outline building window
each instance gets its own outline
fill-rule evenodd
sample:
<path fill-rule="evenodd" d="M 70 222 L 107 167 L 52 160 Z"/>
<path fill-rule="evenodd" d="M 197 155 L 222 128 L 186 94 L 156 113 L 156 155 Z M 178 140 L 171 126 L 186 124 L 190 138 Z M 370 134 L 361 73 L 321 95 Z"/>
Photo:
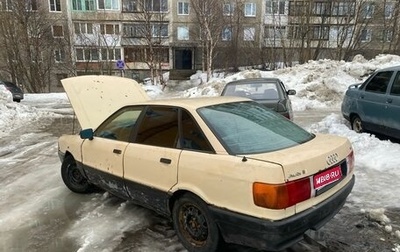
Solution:
<path fill-rule="evenodd" d="M 165 63 L 169 63 L 169 48 L 165 47 L 156 47 L 158 48 L 153 48 L 153 52 L 151 52 L 149 48 L 146 48 L 145 53 L 147 62 L 148 61 L 150 61 L 150 57 L 148 57 L 152 54 L 159 62 Z"/>
<path fill-rule="evenodd" d="M 271 39 L 278 39 L 278 40 L 286 37 L 286 27 L 266 27 L 265 30 L 265 37 Z"/>
<path fill-rule="evenodd" d="M 329 2 L 314 2 L 312 11 L 313 15 L 319 16 L 323 16 L 330 15 L 331 13 L 331 3 Z"/>
<path fill-rule="evenodd" d="M 62 0 L 49 0 L 50 11 L 55 12 L 60 12 L 61 10 L 61 5 L 60 1 Z"/>
<path fill-rule="evenodd" d="M 151 24 L 151 29 L 152 37 L 168 37 L 168 24 L 153 24 L 152 26 Z"/>
<path fill-rule="evenodd" d="M 63 30 L 63 26 L 61 25 L 53 25 L 52 28 L 53 33 L 53 37 L 64 37 Z"/>
<path fill-rule="evenodd" d="M 247 27 L 245 28 L 244 29 L 244 41 L 254 41 L 255 39 L 255 28 L 253 27 Z"/>
<path fill-rule="evenodd" d="M 189 15 L 189 3 L 187 2 L 178 2 L 178 15 Z"/>
<path fill-rule="evenodd" d="M 372 37 L 372 30 L 368 29 L 364 29 L 361 31 L 360 40 L 362 42 L 370 42 Z"/>
<path fill-rule="evenodd" d="M 375 7 L 372 3 L 369 3 L 365 5 L 362 10 L 362 16 L 367 19 L 372 18 L 372 17 L 374 13 Z"/>
<path fill-rule="evenodd" d="M 73 10 L 84 11 L 94 11 L 95 9 L 95 0 L 72 0 L 72 8 Z"/>
<path fill-rule="evenodd" d="M 4 11 L 12 11 L 13 9 L 13 7 L 12 0 L 1 0 L 0 4 L 1 6 L 1 10 Z"/>
<path fill-rule="evenodd" d="M 144 0 L 144 4 L 145 8 L 146 11 L 163 12 L 167 12 L 168 10 L 168 0 Z"/>
<path fill-rule="evenodd" d="M 189 28 L 186 26 L 179 26 L 177 29 L 177 39 L 180 40 L 189 40 Z"/>
<path fill-rule="evenodd" d="M 274 0 L 270 1 L 266 1 L 266 13 L 269 14 L 274 14 L 276 15 L 281 14 L 285 14 L 285 4 L 286 0 Z"/>
<path fill-rule="evenodd" d="M 138 0 L 123 0 L 122 3 L 122 11 L 125 12 L 137 12 L 138 10 Z"/>
<path fill-rule="evenodd" d="M 75 34 L 93 34 L 93 24 L 89 23 L 74 23 L 74 28 Z"/>
<path fill-rule="evenodd" d="M 116 61 L 120 59 L 121 59 L 121 49 L 119 48 L 102 48 L 101 50 L 100 48 L 101 56 L 101 60 L 104 61 Z"/>
<path fill-rule="evenodd" d="M 355 3 L 353 2 L 333 2 L 332 5 L 332 15 L 335 16 L 354 16 L 355 12 Z"/>
<path fill-rule="evenodd" d="M 385 3 L 384 14 L 386 19 L 389 19 L 393 17 L 394 11 L 394 4 L 392 3 Z"/>
<path fill-rule="evenodd" d="M 232 39 L 232 28 L 230 27 L 225 27 L 222 32 L 222 41 L 231 41 Z"/>
<path fill-rule="evenodd" d="M 143 38 L 145 34 L 145 26 L 142 24 L 124 24 L 123 27 L 123 36 L 126 37 L 130 37 Z"/>
<path fill-rule="evenodd" d="M 393 31 L 391 30 L 384 30 L 383 33 L 382 38 L 383 42 L 392 42 L 393 36 Z"/>
<path fill-rule="evenodd" d="M 99 61 L 99 52 L 97 48 L 77 48 L 76 51 L 76 60 L 79 61 L 84 61 L 88 62 L 93 61 Z"/>
<path fill-rule="evenodd" d="M 55 49 L 54 52 L 55 62 L 59 63 L 60 62 L 64 62 L 65 60 L 65 51 L 62 49 Z"/>
<path fill-rule="evenodd" d="M 255 17 L 256 15 L 256 4 L 254 3 L 247 3 L 246 2 L 245 7 L 244 13 L 246 17 Z"/>
<path fill-rule="evenodd" d="M 234 13 L 234 9 L 235 5 L 232 3 L 224 3 L 223 6 L 223 15 L 226 16 L 232 16 Z"/>
<path fill-rule="evenodd" d="M 37 11 L 38 9 L 37 0 L 28 0 L 26 4 L 27 4 L 26 9 L 29 11 Z"/>
<path fill-rule="evenodd" d="M 103 10 L 119 10 L 119 0 L 98 0 L 98 9 Z"/>
<path fill-rule="evenodd" d="M 328 40 L 329 38 L 329 26 L 315 26 L 311 29 L 313 29 L 312 39 L 319 40 Z"/>
<path fill-rule="evenodd" d="M 120 34 L 119 25 L 120 24 L 100 24 L 100 33 L 104 35 L 104 34 L 115 35 L 116 35 Z"/>
<path fill-rule="evenodd" d="M 144 62 L 145 60 L 145 52 L 144 48 L 140 47 L 135 47 L 137 48 L 124 48 L 125 61 L 128 62 Z"/>

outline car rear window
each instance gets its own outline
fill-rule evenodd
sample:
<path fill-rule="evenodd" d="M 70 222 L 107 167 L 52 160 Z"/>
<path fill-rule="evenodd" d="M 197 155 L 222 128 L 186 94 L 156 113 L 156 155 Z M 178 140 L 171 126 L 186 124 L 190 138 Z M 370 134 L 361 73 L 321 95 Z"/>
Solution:
<path fill-rule="evenodd" d="M 263 83 L 243 83 L 227 84 L 222 94 L 222 95 L 227 96 L 235 96 L 246 97 L 255 100 L 278 100 L 279 96 L 278 83 L 274 82 L 265 82 Z"/>
<path fill-rule="evenodd" d="M 308 141 L 315 137 L 310 133 L 278 114 L 262 106 L 255 102 L 239 102 L 233 103 L 220 104 L 201 108 L 197 111 L 230 154 L 234 155 L 241 154 L 250 154 L 270 152 L 295 146 Z"/>

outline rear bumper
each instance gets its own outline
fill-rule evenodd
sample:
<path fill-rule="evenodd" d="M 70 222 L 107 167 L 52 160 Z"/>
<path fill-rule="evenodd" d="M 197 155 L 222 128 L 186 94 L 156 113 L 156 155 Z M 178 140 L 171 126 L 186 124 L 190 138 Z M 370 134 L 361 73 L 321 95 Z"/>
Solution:
<path fill-rule="evenodd" d="M 210 207 L 212 213 L 219 227 L 224 240 L 228 242 L 271 251 L 279 251 L 289 247 L 302 239 L 305 232 L 310 229 L 318 229 L 335 216 L 343 206 L 355 183 L 354 175 L 348 184 L 331 197 L 310 209 L 283 220 L 277 221 L 272 221 L 253 217 L 232 212 L 225 209 Z"/>

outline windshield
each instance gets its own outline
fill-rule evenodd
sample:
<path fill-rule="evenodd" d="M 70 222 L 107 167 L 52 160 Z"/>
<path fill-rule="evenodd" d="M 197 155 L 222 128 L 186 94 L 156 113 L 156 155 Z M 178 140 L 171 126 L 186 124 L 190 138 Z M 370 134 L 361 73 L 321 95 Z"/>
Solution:
<path fill-rule="evenodd" d="M 251 154 L 269 152 L 291 147 L 311 140 L 315 136 L 278 114 L 262 106 L 255 102 L 238 102 L 232 103 L 221 104 L 200 108 L 198 111 L 207 124 L 230 154 L 236 155 L 239 154 Z"/>

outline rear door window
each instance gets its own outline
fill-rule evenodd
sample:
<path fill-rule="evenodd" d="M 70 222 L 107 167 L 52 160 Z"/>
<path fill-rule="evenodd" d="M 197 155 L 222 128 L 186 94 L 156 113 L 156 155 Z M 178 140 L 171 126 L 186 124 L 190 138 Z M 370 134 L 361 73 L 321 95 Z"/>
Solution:
<path fill-rule="evenodd" d="M 162 147 L 175 148 L 177 144 L 179 135 L 178 126 L 178 113 L 179 109 L 171 107 L 155 107 L 148 107 L 139 126 L 138 127 L 136 135 L 135 143 L 142 144 L 157 146 Z"/>

